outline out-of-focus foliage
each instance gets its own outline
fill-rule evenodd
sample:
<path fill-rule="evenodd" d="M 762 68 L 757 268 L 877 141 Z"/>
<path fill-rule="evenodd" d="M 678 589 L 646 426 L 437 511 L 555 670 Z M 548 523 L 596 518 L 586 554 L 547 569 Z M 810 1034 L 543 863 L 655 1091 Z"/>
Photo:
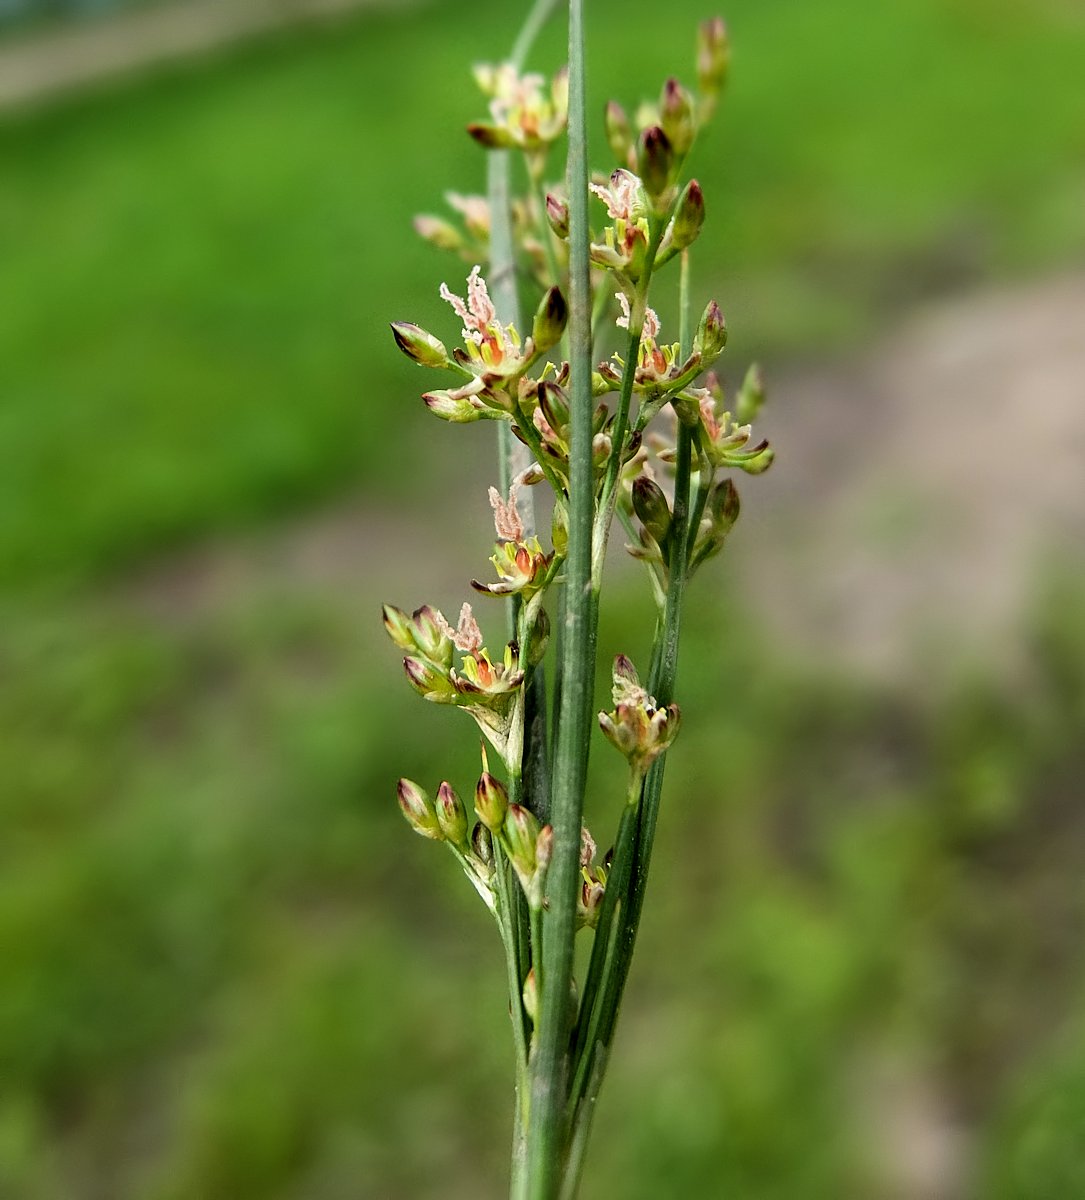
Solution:
<path fill-rule="evenodd" d="M 499 49 L 508 6 L 482 0 L 468 23 L 454 4 L 365 15 L 332 31 L 300 33 L 40 113 L 0 119 L 0 224 L 17 232 L 4 247 L 5 320 L 0 323 L 5 402 L 0 413 L 0 581 L 88 574 L 204 531 L 252 522 L 355 482 L 375 493 L 402 474 L 386 433 L 402 448 L 424 421 L 412 367 L 388 352 L 387 320 L 411 315 L 428 328 L 448 325 L 436 287 L 461 269 L 412 237 L 408 218 L 416 211 L 442 211 L 442 189 L 479 190 L 484 154 L 459 130 L 482 110 L 466 67 Z M 698 251 L 697 274 L 717 295 L 745 351 L 823 349 L 855 338 L 911 298 L 1009 269 L 1042 266 L 1085 251 L 1080 215 L 1085 187 L 1077 66 L 1085 52 L 1085 26 L 1056 5 L 1039 9 L 969 0 L 902 0 L 869 8 L 853 0 L 825 0 L 815 5 L 737 0 L 726 7 L 736 49 L 732 88 L 694 165 L 715 205 Z M 691 74 L 691 30 L 703 10 L 686 0 L 652 25 L 651 54 L 644 52 L 645 16 L 618 22 L 604 5 L 592 9 L 595 145 L 603 167 L 602 106 L 609 95 L 630 103 L 658 88 L 658 73 Z M 561 62 L 560 34 L 554 30 L 538 61 Z"/>
<path fill-rule="evenodd" d="M 0 1195 L 18 1200 L 312 1200 L 500 1194 L 506 1163 L 509 1056 L 498 947 L 478 902 L 400 821 L 391 788 L 398 774 L 469 784 L 474 747 L 400 687 L 370 597 L 303 580 L 241 587 L 231 604 L 149 603 L 122 571 L 186 539 L 275 522 L 317 498 L 359 486 L 377 506 L 432 505 L 451 465 L 382 322 L 408 314 L 439 328 L 438 282 L 461 272 L 410 237 L 409 214 L 439 208 L 442 187 L 478 188 L 483 162 L 456 127 L 478 114 L 478 100 L 453 74 L 503 46 L 508 7 L 486 0 L 469 23 L 454 4 L 365 15 L 332 30 L 285 37 L 1 122 L 4 307 L 0 346 Z M 875 688 L 790 664 L 718 595 L 697 603 L 681 670 L 684 730 L 673 754 L 644 934 L 611 1083 L 604 1093 L 586 1196 L 690 1195 L 799 1200 L 882 1194 L 919 1110 L 932 1130 L 962 1129 L 976 1196 L 1022 1200 L 1084 1192 L 1085 1034 L 1070 1017 L 1081 1009 L 1085 626 L 1081 588 L 1070 587 L 1039 610 L 1029 677 L 1011 691 L 982 676 L 954 691 Z M 768 4 L 734 0 L 727 12 L 736 44 L 734 89 L 696 169 L 720 202 L 701 245 L 736 337 L 779 353 L 842 344 L 885 322 L 913 297 L 1001 272 L 1043 268 L 1081 251 L 1082 132 L 1077 75 L 1085 31 L 1068 6 L 945 0 Z M 642 62 L 687 74 L 690 28 L 703 11 L 683 1 L 649 26 L 643 4 L 628 21 L 593 5 L 596 103 L 653 90 Z M 616 793 L 601 754 L 592 826 L 603 840 Z M 454 527 L 443 516 L 398 553 L 415 557 Z M 619 613 L 604 635 L 621 651 L 637 623 Z M 720 604 L 733 670 L 719 673 Z"/>
<path fill-rule="evenodd" d="M 454 868 L 407 834 L 390 788 L 406 754 L 420 778 L 470 782 L 473 752 L 443 723 L 420 719 L 404 687 L 375 704 L 369 643 L 347 598 L 323 602 L 285 594 L 255 598 L 207 621 L 166 629 L 143 620 L 49 612 L 8 622 L 0 650 L 6 684 L 0 717 L 5 803 L 0 922 L 5 949 L 0 1031 L 0 1170 L 6 1194 L 22 1197 L 253 1197 L 374 1195 L 496 1195 L 504 1169 L 508 1055 L 495 934 Z M 897 1115 L 876 1090 L 885 1066 L 928 1090 L 976 1135 L 1000 1196 L 1030 1196 L 1028 1180 L 1076 1181 L 1084 1057 L 1073 1027 L 1055 1038 L 1080 998 L 1082 720 L 1085 710 L 1080 593 L 1070 593 L 1044 616 L 1032 682 L 1010 695 L 981 681 L 936 703 L 789 669 L 749 635 L 749 659 L 722 680 L 713 655 L 717 624 L 701 616 L 689 632 L 683 688 L 688 722 L 673 761 L 644 942 L 587 1195 L 600 1195 L 616 1170 L 628 1196 L 737 1193 L 757 1199 L 876 1194 Z M 594 830 L 612 825 L 618 785 L 601 754 Z"/>

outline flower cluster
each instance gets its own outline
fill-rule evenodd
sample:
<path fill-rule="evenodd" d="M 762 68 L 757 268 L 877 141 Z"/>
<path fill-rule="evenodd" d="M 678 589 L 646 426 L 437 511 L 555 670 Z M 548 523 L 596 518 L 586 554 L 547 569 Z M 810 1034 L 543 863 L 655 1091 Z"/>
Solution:
<path fill-rule="evenodd" d="M 525 680 L 517 642 L 509 642 L 496 663 L 483 645 L 482 635 L 469 604 L 464 603 L 457 626 L 454 630 L 441 612 L 430 606 L 423 606 L 410 615 L 391 605 L 384 605 L 383 612 L 385 629 L 396 645 L 407 652 L 403 660 L 404 671 L 412 687 L 427 701 L 457 705 L 469 712 L 498 751 L 504 756 L 507 749 L 511 702 Z M 453 663 L 456 649 L 462 653 L 459 669 Z"/>
<path fill-rule="evenodd" d="M 577 898 L 576 921 L 577 928 L 596 928 L 598 923 L 607 880 L 609 863 L 598 865 L 595 864 L 596 844 L 587 828 L 583 827 L 581 831 L 581 853 L 580 857 L 581 883 Z"/>
<path fill-rule="evenodd" d="M 677 734 L 680 723 L 680 710 L 676 704 L 658 706 L 654 698 L 642 687 L 632 662 L 625 655 L 618 655 L 614 662 L 612 698 L 615 708 L 610 712 L 599 712 L 598 717 L 600 727 L 607 738 L 629 762 L 635 776 L 644 776 L 652 762 L 670 746 Z"/>
<path fill-rule="evenodd" d="M 755 364 L 748 371 L 736 401 L 736 414 L 719 410 L 724 401 L 722 387 L 714 374 L 710 374 L 704 387 L 689 390 L 685 404 L 676 404 L 680 417 L 697 426 L 701 450 L 708 462 L 715 468 L 736 468 L 752 475 L 760 474 L 767 470 L 774 460 L 774 451 L 765 439 L 753 443 L 752 422 L 763 402 L 764 388 L 759 368 Z M 659 455 L 664 461 L 673 460 L 675 450 L 668 448 Z"/>
<path fill-rule="evenodd" d="M 466 382 L 455 388 L 426 392 L 422 399 L 435 414 L 453 422 L 467 422 L 486 417 L 509 417 L 522 382 L 532 364 L 560 340 L 568 315 L 563 294 L 554 286 L 544 294 L 535 317 L 531 336 L 523 341 L 513 325 L 500 322 L 479 265 L 474 266 L 468 277 L 466 299 L 452 292 L 444 282 L 438 292 L 462 321 L 462 345 L 449 354 L 444 344 L 429 332 L 410 322 L 392 322 L 393 334 L 401 350 L 422 367 L 454 369 Z"/>
<path fill-rule="evenodd" d="M 617 278 L 631 285 L 639 281 L 648 262 L 650 241 L 649 204 L 642 181 L 630 171 L 619 168 L 612 173 L 608 185 L 592 183 L 589 188 L 604 204 L 611 222 L 604 230 L 602 241 L 592 241 L 590 245 L 590 258 L 593 263 L 614 273 Z"/>
<path fill-rule="evenodd" d="M 491 123 L 474 123 L 468 126 L 468 132 L 477 142 L 490 149 L 518 149 L 532 153 L 544 150 L 564 133 L 568 117 L 568 73 L 564 68 L 553 77 L 547 94 L 545 78 L 541 75 L 532 73 L 520 75 L 510 63 L 495 66 L 482 65 L 475 68 L 475 78 L 483 92 L 490 97 Z"/>
<path fill-rule="evenodd" d="M 520 483 L 513 481 L 507 501 L 503 500 L 496 488 L 489 488 L 489 498 L 495 514 L 495 526 L 499 541 L 491 561 L 498 576 L 497 582 L 488 584 L 472 579 L 472 588 L 493 595 L 508 595 L 517 594 L 527 598 L 545 586 L 548 571 L 554 559 L 554 553 L 545 554 L 536 536 L 525 538 L 523 525 L 516 502 L 516 493 Z"/>
<path fill-rule="evenodd" d="M 447 781 L 440 783 L 435 802 L 419 784 L 402 777 L 397 784 L 398 802 L 404 817 L 417 834 L 432 840 L 445 842 L 456 856 L 468 878 L 492 912 L 497 905 L 494 882 L 493 847 L 491 832 L 480 819 L 469 832 L 466 810 L 458 795 Z"/>

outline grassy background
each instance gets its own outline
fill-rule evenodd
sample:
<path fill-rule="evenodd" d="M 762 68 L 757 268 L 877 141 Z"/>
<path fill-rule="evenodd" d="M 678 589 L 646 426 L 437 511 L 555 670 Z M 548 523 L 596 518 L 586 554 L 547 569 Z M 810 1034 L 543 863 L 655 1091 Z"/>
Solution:
<path fill-rule="evenodd" d="M 508 1054 L 496 945 L 479 906 L 432 849 L 406 834 L 390 796 L 398 773 L 469 786 L 474 745 L 465 725 L 413 702 L 377 632 L 363 566 L 352 587 L 268 570 L 186 603 L 203 538 L 275 536 L 284 523 L 349 492 L 363 513 L 404 513 L 402 539 L 377 548 L 413 578 L 448 524 L 431 514 L 447 472 L 471 470 L 480 440 L 423 420 L 414 370 L 391 351 L 384 321 L 406 316 L 446 329 L 435 286 L 464 272 L 411 239 L 408 215 L 437 208 L 443 188 L 477 189 L 482 164 L 457 130 L 480 110 L 463 68 L 508 43 L 506 7 L 494 2 L 375 13 L 1 120 L 4 305 L 0 342 L 0 1194 L 22 1200 L 320 1200 L 501 1194 L 506 1152 Z M 1080 1026 L 1081 729 L 1085 720 L 1083 594 L 1068 584 L 1035 611 L 1029 685 L 1010 691 L 983 677 L 927 695 L 795 667 L 737 613 L 722 656 L 714 614 L 695 610 L 682 670 L 687 724 L 673 762 L 653 899 L 585 1195 L 739 1195 L 749 1200 L 893 1195 L 883 1151 L 929 1091 L 948 1128 L 969 1134 L 969 1195 L 1026 1200 L 1084 1194 L 1085 1028 Z M 858 344 L 918 299 L 975 282 L 1082 261 L 1085 134 L 1077 77 L 1085 29 L 1068 7 L 952 0 L 735 3 L 726 12 L 737 45 L 734 90 L 696 165 L 711 206 L 697 288 L 719 292 L 741 354 L 808 355 Z M 692 5 L 593 6 L 594 112 L 611 93 L 631 105 L 670 69 L 688 75 Z M 604 650 L 643 646 L 643 611 L 629 601 L 610 614 Z M 609 764 L 599 754 L 595 830 L 605 840 Z M 556 34 L 539 60 L 560 61 Z"/>

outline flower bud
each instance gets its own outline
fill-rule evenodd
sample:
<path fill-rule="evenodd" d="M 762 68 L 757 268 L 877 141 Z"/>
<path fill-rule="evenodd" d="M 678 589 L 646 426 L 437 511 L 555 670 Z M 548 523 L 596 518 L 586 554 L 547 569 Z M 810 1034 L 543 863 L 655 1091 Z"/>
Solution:
<path fill-rule="evenodd" d="M 704 311 L 695 336 L 693 346 L 694 353 L 700 353 L 703 364 L 708 365 L 716 359 L 727 344 L 727 330 L 723 316 L 716 301 L 712 299 Z"/>
<path fill-rule="evenodd" d="M 624 167 L 628 164 L 632 147 L 632 133 L 628 117 L 623 107 L 617 101 L 608 101 L 605 112 L 605 130 L 608 143 L 616 160 Z"/>
<path fill-rule="evenodd" d="M 663 89 L 660 105 L 660 123 L 673 148 L 675 154 L 680 158 L 685 156 L 692 146 L 696 129 L 692 97 L 673 77 L 668 79 Z"/>
<path fill-rule="evenodd" d="M 740 513 L 740 500 L 738 492 L 731 479 L 727 478 L 714 488 L 710 498 L 709 503 L 714 530 L 720 534 L 725 534 L 733 527 Z"/>
<path fill-rule="evenodd" d="M 467 423 L 479 420 L 483 415 L 483 406 L 469 397 L 440 390 L 423 394 L 422 399 L 430 411 L 442 419 L 455 423 Z"/>
<path fill-rule="evenodd" d="M 568 518 L 565 504 L 559 500 L 554 506 L 552 516 L 551 540 L 556 554 L 565 555 L 568 545 Z"/>
<path fill-rule="evenodd" d="M 690 180 L 680 196 L 670 228 L 672 247 L 679 251 L 685 249 L 695 241 L 703 225 L 705 217 L 705 210 L 703 192 L 697 180 Z"/>
<path fill-rule="evenodd" d="M 386 631 L 395 644 L 402 649 L 412 651 L 416 650 L 416 645 L 411 618 L 403 611 L 392 605 L 382 605 L 383 622 Z"/>
<path fill-rule="evenodd" d="M 485 866 L 489 866 L 493 860 L 493 846 L 491 832 L 480 822 L 476 822 L 471 831 L 471 849 L 477 859 Z"/>
<path fill-rule="evenodd" d="M 415 643 L 419 651 L 429 659 L 446 665 L 451 663 L 453 646 L 451 639 L 446 634 L 438 613 L 430 605 L 423 605 L 412 614 L 412 621 L 414 628 Z"/>
<path fill-rule="evenodd" d="M 519 875 L 526 880 L 534 874 L 536 866 L 536 844 L 539 833 L 539 823 L 530 811 L 521 805 L 514 804 L 507 807 L 504 823 L 504 829 L 509 857 Z"/>
<path fill-rule="evenodd" d="M 524 1009 L 534 1026 L 538 1024 L 538 991 L 534 967 L 528 973 L 523 985 L 522 998 Z"/>
<path fill-rule="evenodd" d="M 759 365 L 753 363 L 747 371 L 736 400 L 735 420 L 740 425 L 748 424 L 756 418 L 765 400 L 765 389 L 763 376 Z"/>
<path fill-rule="evenodd" d="M 551 193 L 547 193 L 545 202 L 547 217 L 551 228 L 557 237 L 563 240 L 567 240 L 569 236 L 569 223 L 570 219 L 568 203 Z"/>
<path fill-rule="evenodd" d="M 487 149 L 507 149 L 513 147 L 516 143 L 511 133 L 505 127 L 481 123 L 472 123 L 467 126 L 467 133 L 478 143 Z"/>
<path fill-rule="evenodd" d="M 484 826 L 493 833 L 497 833 L 502 829 L 508 807 L 508 798 L 506 788 L 486 770 L 480 777 L 476 786 L 474 808 Z"/>
<path fill-rule="evenodd" d="M 598 924 L 602 904 L 605 892 L 604 884 L 595 879 L 583 879 L 577 906 L 577 922 L 579 927 L 595 928 Z"/>
<path fill-rule="evenodd" d="M 441 699 L 444 694 L 450 699 L 453 694 L 453 689 L 447 677 L 430 663 L 409 654 L 403 661 L 404 670 L 412 687 L 426 698 Z"/>
<path fill-rule="evenodd" d="M 442 342 L 434 336 L 413 323 L 405 322 L 392 322 L 391 327 L 397 346 L 413 361 L 420 365 L 437 368 L 447 367 L 450 361 L 447 350 Z"/>
<path fill-rule="evenodd" d="M 545 609 L 540 608 L 537 614 L 529 637 L 527 662 L 530 667 L 535 667 L 542 661 L 545 656 L 550 634 L 550 620 Z"/>
<path fill-rule="evenodd" d="M 464 239 L 458 230 L 447 221 L 438 217 L 426 214 L 420 214 L 414 218 L 413 226 L 417 234 L 431 244 L 442 250 L 457 251 L 463 247 Z"/>
<path fill-rule="evenodd" d="M 612 694 L 615 705 L 633 697 L 640 697 L 643 692 L 640 683 L 639 676 L 632 661 L 625 654 L 618 654 L 615 658 L 612 670 Z"/>
<path fill-rule="evenodd" d="M 441 831 L 446 839 L 457 847 L 465 848 L 467 844 L 467 822 L 466 811 L 458 795 L 447 781 L 443 781 L 439 788 L 436 799 L 436 814 Z"/>
<path fill-rule="evenodd" d="M 538 351 L 547 351 L 559 342 L 566 325 L 568 317 L 568 307 L 558 286 L 551 286 L 543 297 L 536 312 L 533 324 L 532 336 Z"/>
<path fill-rule="evenodd" d="M 646 530 L 659 546 L 663 547 L 669 536 L 672 519 L 669 505 L 666 496 L 657 483 L 642 474 L 634 480 L 632 488 L 632 500 L 634 511 Z"/>
<path fill-rule="evenodd" d="M 553 827 L 547 823 L 540 830 L 536 842 L 535 851 L 536 871 L 544 876 L 552 858 L 553 844 Z"/>
<path fill-rule="evenodd" d="M 715 96 L 726 82 L 730 63 L 730 47 L 726 27 L 722 18 L 716 17 L 701 23 L 698 32 L 698 49 L 697 60 L 698 80 L 701 91 L 710 96 Z"/>
<path fill-rule="evenodd" d="M 491 63 L 474 63 L 471 68 L 472 75 L 477 85 L 485 96 L 492 97 L 496 92 L 499 75 L 499 69 Z"/>
<path fill-rule="evenodd" d="M 440 827 L 434 805 L 426 793 L 415 783 L 405 778 L 400 778 L 397 787 L 399 804 L 404 816 L 416 833 L 433 840 L 443 840 L 444 836 Z"/>
<path fill-rule="evenodd" d="M 634 772 L 643 775 L 654 760 L 669 747 L 678 730 L 681 715 L 676 704 L 658 707 L 656 701 L 642 688 L 632 663 L 622 654 L 615 659 L 613 678 L 613 698 L 615 707 L 612 712 L 599 712 L 598 719 L 603 733 L 628 761 Z"/>
<path fill-rule="evenodd" d="M 664 208 L 664 200 L 669 188 L 674 160 L 674 152 L 669 140 L 661 127 L 652 125 L 642 133 L 638 146 L 638 173 L 648 196 L 657 210 Z"/>

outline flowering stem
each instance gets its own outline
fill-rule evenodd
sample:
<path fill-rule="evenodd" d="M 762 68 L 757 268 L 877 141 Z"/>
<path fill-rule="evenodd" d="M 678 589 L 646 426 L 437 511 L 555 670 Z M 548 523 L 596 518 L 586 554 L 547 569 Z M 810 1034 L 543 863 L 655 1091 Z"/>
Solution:
<path fill-rule="evenodd" d="M 551 819 L 555 837 L 547 884 L 549 910 L 545 917 L 544 966 L 534 1049 L 528 1155 L 530 1200 L 555 1200 L 559 1192 L 565 1148 L 565 1110 L 567 1070 L 568 1000 L 572 975 L 581 827 L 587 759 L 585 732 L 590 722 L 594 666 L 594 606 L 591 589 L 594 489 L 592 455 L 591 328 L 592 301 L 589 274 L 588 174 L 583 15 L 583 0 L 569 0 L 569 126 L 568 187 L 570 210 L 570 447 L 569 530 L 562 677 L 562 700 L 558 721 Z"/>

